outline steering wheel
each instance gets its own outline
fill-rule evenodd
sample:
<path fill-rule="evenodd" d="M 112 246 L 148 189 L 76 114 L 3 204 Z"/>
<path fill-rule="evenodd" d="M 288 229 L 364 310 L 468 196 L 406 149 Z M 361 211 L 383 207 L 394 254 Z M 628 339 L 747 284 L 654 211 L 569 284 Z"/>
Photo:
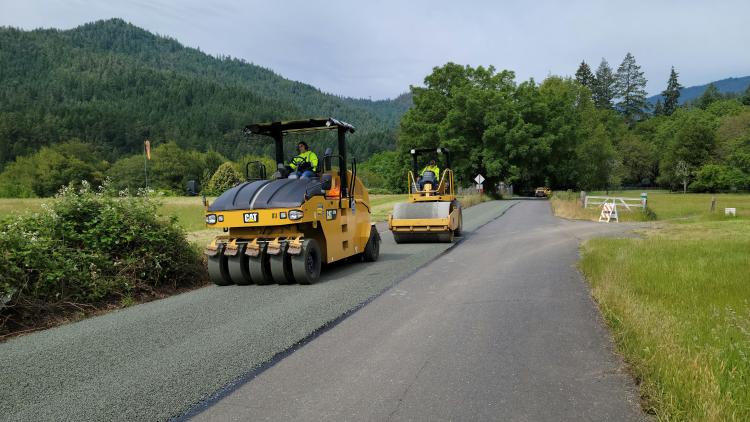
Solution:
<path fill-rule="evenodd" d="M 297 156 L 296 156 L 291 159 L 290 158 L 289 164 L 294 164 L 297 162 L 298 162 L 300 163 L 305 162 L 304 158 Z"/>

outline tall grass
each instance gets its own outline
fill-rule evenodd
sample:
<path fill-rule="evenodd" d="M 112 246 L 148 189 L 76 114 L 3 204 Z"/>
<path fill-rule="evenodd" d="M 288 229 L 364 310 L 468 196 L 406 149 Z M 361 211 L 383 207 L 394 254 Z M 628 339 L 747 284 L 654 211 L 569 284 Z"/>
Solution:
<path fill-rule="evenodd" d="M 205 220 L 205 210 L 203 206 L 201 197 L 168 197 L 163 199 L 163 203 L 160 210 L 162 214 L 176 217 L 178 224 L 188 232 L 192 232 L 206 229 Z M 208 198 L 210 203 L 215 198 Z"/>
<path fill-rule="evenodd" d="M 490 196 L 483 194 L 476 193 L 474 194 L 458 196 L 457 198 L 461 204 L 462 208 L 468 208 L 475 205 L 491 200 Z"/>
<path fill-rule="evenodd" d="M 593 239 L 583 245 L 581 268 L 591 283 L 594 297 L 613 332 L 619 349 L 631 365 L 640 384 L 645 406 L 659 420 L 750 420 L 750 250 L 750 219 L 714 217 L 711 221 L 694 219 L 683 224 L 670 225 L 649 233 L 645 239 Z"/>
<path fill-rule="evenodd" d="M 41 211 L 43 203 L 51 201 L 51 198 L 2 198 L 0 201 L 0 217 L 24 213 Z"/>

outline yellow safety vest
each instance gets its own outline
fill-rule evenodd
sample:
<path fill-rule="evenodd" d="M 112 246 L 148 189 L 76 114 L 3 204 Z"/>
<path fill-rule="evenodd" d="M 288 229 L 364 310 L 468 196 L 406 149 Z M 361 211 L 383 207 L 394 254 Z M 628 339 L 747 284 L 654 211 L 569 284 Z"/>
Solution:
<path fill-rule="evenodd" d="M 290 166 L 293 170 L 297 168 L 297 164 L 300 160 L 296 158 L 301 158 L 303 162 L 307 162 L 311 164 L 313 172 L 317 171 L 318 159 L 317 155 L 311 151 L 307 151 L 300 154 L 291 161 Z"/>
<path fill-rule="evenodd" d="M 424 175 L 425 171 L 431 171 L 434 173 L 437 180 L 440 180 L 439 175 L 439 168 L 436 166 L 432 166 L 428 165 L 424 167 L 420 173 L 420 177 Z"/>

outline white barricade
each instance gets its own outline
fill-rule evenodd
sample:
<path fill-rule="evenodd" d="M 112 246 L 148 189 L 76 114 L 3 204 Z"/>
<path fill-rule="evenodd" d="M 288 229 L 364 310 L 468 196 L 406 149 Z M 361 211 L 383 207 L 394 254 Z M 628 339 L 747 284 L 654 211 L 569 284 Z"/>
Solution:
<path fill-rule="evenodd" d="M 606 202 L 602 204 L 602 209 L 598 222 L 610 222 L 613 220 L 619 222 L 617 210 L 617 204 L 614 202 L 610 203 Z"/>

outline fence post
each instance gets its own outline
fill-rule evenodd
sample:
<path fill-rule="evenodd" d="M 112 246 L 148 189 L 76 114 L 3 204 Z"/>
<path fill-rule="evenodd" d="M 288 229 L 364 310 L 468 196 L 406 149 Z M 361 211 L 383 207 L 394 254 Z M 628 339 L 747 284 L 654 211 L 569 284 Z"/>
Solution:
<path fill-rule="evenodd" d="M 640 196 L 641 198 L 641 204 L 643 209 L 645 210 L 647 207 L 647 192 L 642 192 Z"/>
<path fill-rule="evenodd" d="M 581 197 L 581 201 L 583 205 L 584 208 L 587 208 L 588 196 L 587 196 L 585 191 L 582 190 L 580 193 Z"/>
<path fill-rule="evenodd" d="M 715 211 L 716 205 L 716 199 L 715 195 L 713 195 L 711 201 L 710 211 L 713 212 Z"/>

